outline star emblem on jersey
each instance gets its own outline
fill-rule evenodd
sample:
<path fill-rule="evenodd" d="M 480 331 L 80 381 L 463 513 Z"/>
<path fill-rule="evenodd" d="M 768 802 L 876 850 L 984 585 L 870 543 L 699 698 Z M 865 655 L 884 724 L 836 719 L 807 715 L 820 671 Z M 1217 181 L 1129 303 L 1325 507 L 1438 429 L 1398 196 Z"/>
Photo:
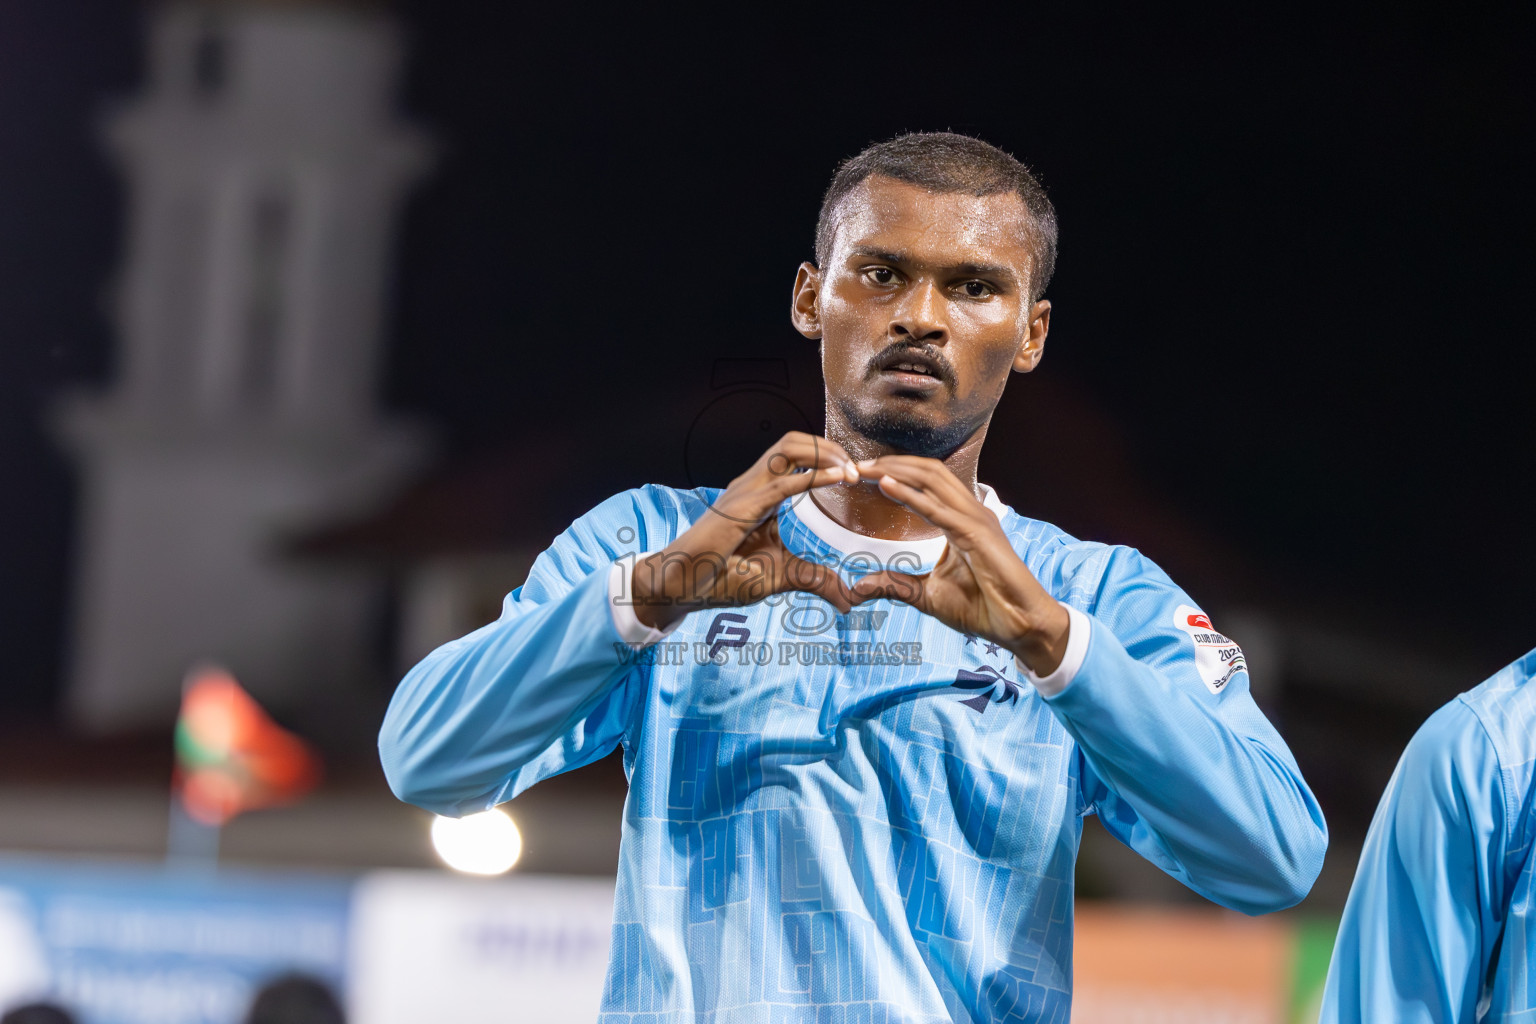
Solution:
<path fill-rule="evenodd" d="M 999 670 L 991 666 L 983 665 L 977 670 L 960 669 L 952 686 L 965 690 L 985 691 L 960 701 L 980 714 L 984 713 L 988 703 L 1017 703 L 1020 691 L 1019 685 L 1010 680 Z M 993 691 L 1000 683 L 1001 689 L 994 699 Z"/>

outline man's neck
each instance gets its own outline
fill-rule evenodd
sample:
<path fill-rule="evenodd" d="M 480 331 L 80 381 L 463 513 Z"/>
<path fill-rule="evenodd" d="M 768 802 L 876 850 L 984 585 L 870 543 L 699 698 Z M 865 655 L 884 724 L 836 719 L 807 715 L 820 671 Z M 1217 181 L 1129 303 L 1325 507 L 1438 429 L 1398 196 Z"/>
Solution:
<path fill-rule="evenodd" d="M 835 523 L 864 536 L 892 540 L 918 540 L 938 536 L 942 532 L 917 513 L 885 496 L 873 482 L 821 488 L 811 492 L 811 498 Z M 842 446 L 856 462 L 881 456 L 900 453 L 853 432 L 844 424 L 835 421 L 829 409 L 827 437 Z M 978 459 L 986 431 L 984 427 L 943 460 L 950 471 L 975 494 Z"/>

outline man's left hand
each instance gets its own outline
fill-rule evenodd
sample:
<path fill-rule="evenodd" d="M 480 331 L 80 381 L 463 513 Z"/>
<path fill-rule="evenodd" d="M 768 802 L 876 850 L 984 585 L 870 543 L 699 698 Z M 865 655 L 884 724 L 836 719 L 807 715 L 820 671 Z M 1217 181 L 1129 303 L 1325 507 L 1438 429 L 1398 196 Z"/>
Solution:
<path fill-rule="evenodd" d="M 1048 593 L 1014 551 L 995 514 L 984 506 L 940 460 L 915 456 L 893 455 L 857 463 L 862 480 L 875 483 L 886 496 L 913 510 L 943 532 L 948 543 L 938 563 L 924 576 L 886 570 L 870 574 L 851 587 L 856 603 L 884 597 L 902 601 L 955 629 L 989 639 L 1009 649 L 1037 676 L 1047 676 L 1059 666 L 1065 654 L 1070 621 L 1065 608 Z"/>

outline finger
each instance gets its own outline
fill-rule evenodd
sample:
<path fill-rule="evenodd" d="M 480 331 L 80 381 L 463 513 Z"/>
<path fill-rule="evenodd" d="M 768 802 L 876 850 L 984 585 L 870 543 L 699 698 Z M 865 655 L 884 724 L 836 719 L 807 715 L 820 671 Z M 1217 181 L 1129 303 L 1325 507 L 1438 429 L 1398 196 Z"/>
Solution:
<path fill-rule="evenodd" d="M 816 488 L 850 483 L 845 467 L 832 467 L 794 473 L 775 480 L 770 484 L 771 492 L 778 500 Z"/>
<path fill-rule="evenodd" d="M 758 469 L 759 474 L 755 484 L 765 486 L 780 496 L 801 491 L 813 486 L 824 486 L 830 483 L 854 483 L 859 479 L 858 470 L 851 461 L 839 461 L 827 453 L 816 449 L 794 447 L 768 452 Z M 825 472 L 825 476 L 812 483 L 800 478 L 814 472 Z"/>
<path fill-rule="evenodd" d="M 858 471 L 841 447 L 810 434 L 791 432 L 783 437 L 743 474 L 734 480 L 712 508 L 734 523 L 752 525 L 759 523 L 786 497 L 817 487 L 858 481 Z M 819 476 L 811 475 L 822 470 L 828 471 Z"/>
<path fill-rule="evenodd" d="M 921 611 L 927 612 L 926 590 L 924 577 L 888 570 L 884 570 L 865 576 L 853 585 L 851 592 L 857 604 L 876 599 L 889 599 L 903 602 Z"/>
<path fill-rule="evenodd" d="M 908 506 L 944 531 L 954 551 L 963 560 L 976 584 L 984 590 L 1006 592 L 1021 585 L 1026 589 L 1044 590 L 1020 559 L 994 515 L 978 502 L 974 502 L 982 515 L 974 518 L 967 512 L 959 513 L 939 500 L 930 492 L 902 481 L 887 473 L 876 481 L 884 494 Z M 924 607 L 929 614 L 935 614 L 930 608 Z"/>
<path fill-rule="evenodd" d="M 790 432 L 766 452 L 763 461 L 764 466 L 772 475 L 781 475 L 798 470 L 839 466 L 853 466 L 853 461 L 841 446 L 824 438 L 800 432 Z"/>
<path fill-rule="evenodd" d="M 968 509 L 979 513 L 985 508 L 972 492 L 946 465 L 935 459 L 912 456 L 885 456 L 857 464 L 863 476 L 893 475 L 904 482 L 920 487 L 959 509 Z"/>
<path fill-rule="evenodd" d="M 836 572 L 832 568 L 805 561 L 792 555 L 785 558 L 784 567 L 787 589 L 810 593 L 822 597 L 843 613 L 849 612 L 854 603 L 852 593 Z"/>
<path fill-rule="evenodd" d="M 964 546 L 976 543 L 983 537 L 1003 537 L 997 518 L 969 492 L 945 467 L 930 460 L 912 460 L 901 463 L 885 463 L 879 468 L 873 468 L 874 459 L 861 472 L 862 479 L 874 481 L 887 496 L 907 504 Z"/>
<path fill-rule="evenodd" d="M 740 560 L 734 569 L 737 577 L 732 596 L 735 604 L 749 604 L 764 600 L 773 593 L 773 581 L 775 577 L 775 560 L 768 552 L 758 551 Z"/>
<path fill-rule="evenodd" d="M 952 539 L 968 537 L 975 528 L 975 521 L 920 487 L 903 481 L 892 475 L 879 476 L 875 481 L 883 494 L 913 510 Z"/>

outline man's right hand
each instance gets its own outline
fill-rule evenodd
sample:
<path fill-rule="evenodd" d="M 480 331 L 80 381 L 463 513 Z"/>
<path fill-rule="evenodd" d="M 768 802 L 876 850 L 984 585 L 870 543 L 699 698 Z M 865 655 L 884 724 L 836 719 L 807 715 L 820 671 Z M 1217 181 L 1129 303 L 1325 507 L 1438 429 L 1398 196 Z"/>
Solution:
<path fill-rule="evenodd" d="M 859 482 L 859 470 L 842 447 L 820 436 L 791 431 L 765 452 L 747 471 L 733 480 L 712 505 L 708 513 L 663 550 L 636 561 L 632 581 L 635 614 L 643 624 L 665 630 L 690 612 L 705 607 L 736 606 L 756 603 L 775 593 L 802 591 L 821 596 L 843 613 L 849 611 L 854 599 L 834 569 L 801 560 L 786 549 L 779 536 L 776 509 L 785 499 L 822 486 Z"/>

